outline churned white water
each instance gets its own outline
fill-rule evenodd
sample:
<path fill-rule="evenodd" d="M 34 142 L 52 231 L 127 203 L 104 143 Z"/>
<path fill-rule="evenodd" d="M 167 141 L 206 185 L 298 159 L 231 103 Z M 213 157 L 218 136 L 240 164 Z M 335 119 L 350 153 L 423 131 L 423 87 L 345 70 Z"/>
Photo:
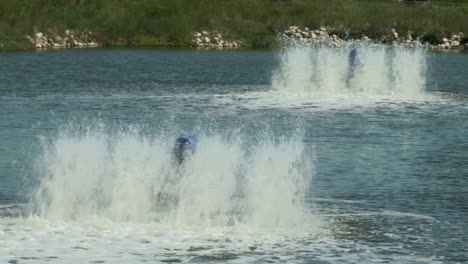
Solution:
<path fill-rule="evenodd" d="M 41 218 L 52 220 L 78 221 L 91 217 L 120 222 L 146 223 L 154 221 L 172 228 L 199 228 L 222 227 L 237 228 L 246 227 L 290 230 L 303 225 L 307 217 L 303 202 L 313 172 L 310 154 L 298 137 L 285 141 L 268 140 L 246 147 L 250 142 L 244 142 L 240 136 L 228 138 L 221 135 L 199 135 L 199 145 L 196 152 L 187 161 L 180 165 L 173 161 L 172 153 L 175 137 L 163 134 L 152 137 L 144 136 L 137 130 L 112 134 L 107 133 L 100 129 L 93 129 L 77 134 L 69 128 L 60 132 L 56 138 L 43 140 L 43 152 L 36 162 L 38 170 L 42 176 L 39 188 L 32 194 L 33 214 Z"/>
<path fill-rule="evenodd" d="M 61 262 L 88 261 L 100 261 L 116 263 L 177 258 L 177 262 L 192 259 L 197 256 L 203 260 L 241 259 L 246 260 L 257 248 L 282 254 L 283 248 L 274 245 L 286 239 L 297 239 L 319 233 L 322 223 L 305 204 L 305 194 L 308 190 L 313 173 L 312 154 L 310 149 L 306 148 L 299 136 L 278 140 L 266 138 L 261 141 L 247 141 L 240 135 L 199 134 L 197 151 L 181 165 L 174 162 L 172 155 L 175 137 L 168 132 L 149 136 L 139 129 L 129 129 L 124 132 L 109 133 L 105 127 L 97 125 L 81 130 L 76 127 L 65 127 L 53 138 L 43 138 L 41 155 L 36 160 L 36 171 L 40 176 L 40 183 L 31 195 L 30 211 L 24 220 L 3 218 L 1 223 L 12 227 L 5 230 L 12 244 L 3 244 L 1 260 L 7 261 L 20 257 L 24 262 L 41 263 L 56 259 Z M 27 233 L 27 241 L 20 240 Z"/>
<path fill-rule="evenodd" d="M 272 75 L 272 86 L 274 90 L 285 93 L 290 93 L 314 96 L 336 96 L 385 97 L 411 99 L 419 99 L 426 96 L 425 92 L 426 62 L 427 57 L 426 52 L 423 48 L 408 48 L 400 46 L 391 48 L 380 45 L 370 45 L 366 44 L 356 45 L 349 44 L 339 48 L 327 46 L 319 47 L 313 47 L 296 44 L 284 49 L 281 53 L 281 61 L 279 69 Z"/>

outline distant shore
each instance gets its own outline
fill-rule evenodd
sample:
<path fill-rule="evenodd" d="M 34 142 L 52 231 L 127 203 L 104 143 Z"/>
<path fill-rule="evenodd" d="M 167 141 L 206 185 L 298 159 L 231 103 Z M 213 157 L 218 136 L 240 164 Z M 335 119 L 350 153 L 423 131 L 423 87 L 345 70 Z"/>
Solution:
<path fill-rule="evenodd" d="M 445 50 L 463 50 L 468 43 L 468 0 L 416 1 L 378 0 L 373 1 L 361 0 L 332 0 L 328 1 L 302 0 L 221 0 L 217 1 L 203 0 L 196 1 L 188 0 L 137 0 L 131 1 L 91 0 L 2 0 L 0 4 L 0 51 L 46 49 L 100 47 L 193 47 L 220 48 L 271 48 L 279 45 L 281 39 L 294 27 L 301 29 L 293 38 L 308 39 L 314 34 L 313 30 L 327 29 L 327 33 L 342 40 L 353 39 L 368 39 L 388 44 L 396 42 L 410 44 L 415 41 Z"/>

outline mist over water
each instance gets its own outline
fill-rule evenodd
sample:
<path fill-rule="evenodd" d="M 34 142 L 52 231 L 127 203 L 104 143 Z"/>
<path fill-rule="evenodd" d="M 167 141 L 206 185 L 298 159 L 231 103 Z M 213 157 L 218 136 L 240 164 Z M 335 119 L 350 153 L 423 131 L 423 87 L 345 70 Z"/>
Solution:
<path fill-rule="evenodd" d="M 175 138 L 164 131 L 154 136 L 143 135 L 137 127 L 124 132 L 110 133 L 99 127 L 90 128 L 80 132 L 68 126 L 59 132 L 57 137 L 43 140 L 41 154 L 35 163 L 40 179 L 39 187 L 32 194 L 34 214 L 44 219 L 78 221 L 88 218 L 100 218 L 118 222 L 148 223 L 153 221 L 172 228 L 192 228 L 201 229 L 215 227 L 262 229 L 278 231 L 304 227 L 305 222 L 310 220 L 310 212 L 306 211 L 303 203 L 313 172 L 310 156 L 312 151 L 306 148 L 298 135 L 284 140 L 266 138 L 262 141 L 248 142 L 243 135 L 198 134 L 199 146 L 194 154 L 180 166 L 173 160 L 172 151 Z"/>
<path fill-rule="evenodd" d="M 314 47 L 298 44 L 293 44 L 282 49 L 279 69 L 272 75 L 272 88 L 277 91 L 290 94 L 299 94 L 313 96 L 334 96 L 343 97 L 347 96 L 416 99 L 427 97 L 425 90 L 427 66 L 427 55 L 424 48 L 408 48 L 400 46 L 390 48 L 382 45 L 358 44 L 347 44 L 341 47 L 334 47 L 328 46 Z"/>

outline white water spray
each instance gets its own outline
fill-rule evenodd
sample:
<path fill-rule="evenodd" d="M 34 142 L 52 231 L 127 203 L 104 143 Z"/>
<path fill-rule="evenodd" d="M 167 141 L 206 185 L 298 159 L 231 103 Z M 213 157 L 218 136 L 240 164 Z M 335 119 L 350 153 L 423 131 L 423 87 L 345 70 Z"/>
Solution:
<path fill-rule="evenodd" d="M 327 96 L 391 97 L 412 99 L 424 97 L 426 66 L 426 53 L 423 48 L 389 47 L 362 44 L 358 46 L 348 45 L 339 48 L 326 46 L 318 47 L 312 47 L 296 44 L 285 49 L 281 54 L 281 61 L 279 69 L 272 75 L 272 87 L 279 92 L 308 95 Z M 356 53 L 355 58 L 350 54 Z"/>
<path fill-rule="evenodd" d="M 99 129 L 92 129 L 79 135 L 71 129 L 64 129 L 53 139 L 44 141 L 42 154 L 37 161 L 41 182 L 32 197 L 36 215 L 49 220 L 81 221 L 88 218 L 140 223 L 155 222 L 171 228 L 245 227 L 249 229 L 289 229 L 303 225 L 307 215 L 304 205 L 304 195 L 307 190 L 312 172 L 312 164 L 309 153 L 299 137 L 278 141 L 268 139 L 255 145 L 236 138 L 219 135 L 200 134 L 197 152 L 180 168 L 172 160 L 171 152 L 175 138 L 162 134 L 152 138 L 143 135 L 137 130 L 112 135 Z"/>

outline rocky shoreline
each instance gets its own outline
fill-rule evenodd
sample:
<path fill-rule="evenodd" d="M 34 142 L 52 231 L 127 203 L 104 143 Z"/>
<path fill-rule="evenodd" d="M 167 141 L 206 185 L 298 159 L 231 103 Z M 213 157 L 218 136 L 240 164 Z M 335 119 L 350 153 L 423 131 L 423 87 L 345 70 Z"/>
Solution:
<path fill-rule="evenodd" d="M 372 39 L 364 35 L 360 38 L 354 39 L 349 38 L 347 32 L 340 32 L 332 28 L 321 27 L 320 29 L 312 30 L 307 27 L 301 28 L 297 26 L 290 26 L 289 29 L 283 32 L 280 38 L 282 42 L 292 42 L 301 43 L 305 45 L 319 46 L 324 45 L 339 47 L 343 45 L 362 43 L 374 43 L 395 46 L 418 47 L 425 47 L 434 50 L 459 50 L 464 49 L 468 50 L 468 43 L 462 44 L 462 40 L 465 35 L 461 32 L 454 34 L 449 38 L 443 38 L 441 44 L 431 44 L 426 42 L 422 42 L 423 36 L 414 36 L 410 31 L 405 34 L 399 34 L 394 28 L 387 34 L 382 36 L 378 39 Z"/>
<path fill-rule="evenodd" d="M 202 32 L 197 32 L 193 33 L 193 37 L 192 41 L 195 45 L 196 47 L 219 48 L 240 48 L 242 45 L 242 41 L 238 40 L 226 40 L 221 33 L 219 33 L 215 31 L 210 32 L 206 31 L 200 31 Z"/>
<path fill-rule="evenodd" d="M 80 48 L 93 48 L 102 46 L 102 44 L 99 44 L 92 36 L 93 33 L 89 31 L 86 32 L 84 31 L 77 34 L 72 30 L 67 29 L 62 36 L 60 34 L 49 31 L 49 36 L 41 32 L 36 32 L 33 37 L 29 36 L 26 36 L 36 49 L 47 49 Z"/>
<path fill-rule="evenodd" d="M 326 27 L 322 27 L 318 29 L 301 28 L 297 26 L 290 26 L 288 29 L 279 34 L 279 43 L 286 45 L 291 42 L 314 46 L 326 45 L 330 46 L 339 47 L 345 45 L 361 43 L 373 43 L 394 46 L 419 47 L 425 47 L 434 50 L 468 50 L 468 43 L 462 43 L 465 35 L 461 32 L 452 35 L 448 38 L 443 38 L 442 43 L 432 44 L 423 41 L 423 36 L 417 36 L 409 32 L 401 34 L 394 29 L 377 39 L 372 39 L 367 36 L 363 35 L 359 38 L 350 38 L 349 33 Z M 33 44 L 36 49 L 53 49 L 76 48 L 93 48 L 105 46 L 103 43 L 99 43 L 90 31 L 84 31 L 80 32 L 68 29 L 62 35 L 49 31 L 47 35 L 41 32 L 37 32 L 32 36 L 27 36 L 28 40 Z M 191 43 L 189 46 L 203 48 L 234 49 L 248 47 L 245 41 L 228 39 L 220 33 L 216 31 L 208 31 L 205 30 L 192 33 Z"/>

